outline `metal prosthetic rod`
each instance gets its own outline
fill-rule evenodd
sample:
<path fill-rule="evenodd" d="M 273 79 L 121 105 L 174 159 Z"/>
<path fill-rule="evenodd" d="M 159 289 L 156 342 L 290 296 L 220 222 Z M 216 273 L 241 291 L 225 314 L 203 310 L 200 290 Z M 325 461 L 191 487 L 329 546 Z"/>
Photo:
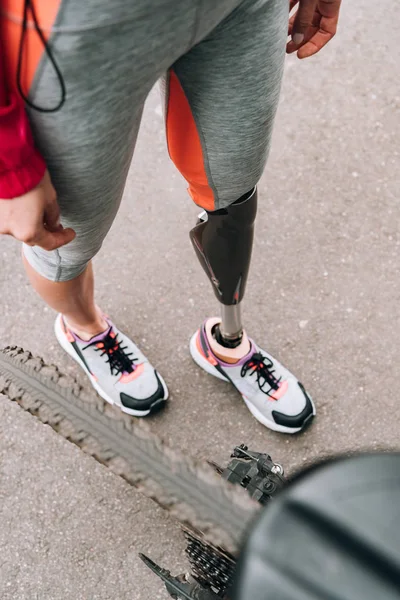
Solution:
<path fill-rule="evenodd" d="M 228 306 L 228 305 L 221 304 L 221 321 L 220 332 L 223 339 L 236 341 L 241 337 L 243 329 L 241 317 L 241 306 L 238 302 L 238 304 Z"/>
<path fill-rule="evenodd" d="M 232 343 L 233 347 L 239 343 L 243 332 L 241 319 L 240 304 L 244 294 L 250 264 L 254 232 L 254 225 L 257 209 L 257 190 L 256 187 L 227 208 L 211 212 L 206 212 L 201 213 L 198 224 L 191 230 L 190 235 L 194 248 L 202 266 L 212 284 L 216 297 L 221 304 L 222 314 L 222 321 L 218 334 L 226 346 Z"/>

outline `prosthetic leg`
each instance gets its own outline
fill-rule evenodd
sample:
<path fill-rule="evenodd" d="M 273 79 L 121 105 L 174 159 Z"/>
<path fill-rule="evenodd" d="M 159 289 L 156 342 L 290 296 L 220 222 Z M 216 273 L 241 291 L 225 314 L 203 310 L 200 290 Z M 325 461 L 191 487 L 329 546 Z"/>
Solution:
<path fill-rule="evenodd" d="M 257 208 L 257 191 L 255 187 L 227 208 L 218 210 L 214 212 L 205 212 L 201 213 L 198 224 L 191 230 L 190 235 L 194 248 L 202 266 L 212 284 L 214 292 L 221 305 L 221 323 L 215 326 L 213 334 L 218 344 L 226 348 L 234 349 L 248 343 L 243 337 L 243 330 L 240 309 L 245 290 L 250 263 L 253 242 L 254 224 Z"/>
<path fill-rule="evenodd" d="M 203 213 L 190 235 L 199 260 L 211 282 L 216 296 L 221 306 L 221 318 L 207 319 L 191 338 L 190 349 L 194 361 L 209 374 L 231 383 L 241 395 L 250 411 L 259 422 L 273 430 L 285 433 L 296 433 L 310 423 L 315 413 L 315 408 L 303 385 L 282 365 L 246 335 L 241 322 L 240 307 L 245 291 L 250 262 L 257 205 L 257 191 L 253 189 L 225 209 Z"/>

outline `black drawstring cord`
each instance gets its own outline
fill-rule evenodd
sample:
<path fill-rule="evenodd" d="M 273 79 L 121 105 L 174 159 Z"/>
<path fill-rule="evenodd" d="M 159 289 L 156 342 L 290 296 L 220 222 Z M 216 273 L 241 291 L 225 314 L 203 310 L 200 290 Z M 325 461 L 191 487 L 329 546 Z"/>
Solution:
<path fill-rule="evenodd" d="M 17 77 L 17 87 L 21 96 L 28 106 L 40 112 L 47 113 L 57 112 L 64 104 L 66 97 L 66 89 L 64 80 L 61 72 L 57 64 L 50 48 L 39 26 L 36 14 L 32 0 L 24 0 L 24 6 L 23 21 L 18 54 Z M 47 55 L 57 75 L 58 80 L 60 84 L 61 96 L 59 103 L 54 108 L 45 108 L 38 106 L 31 102 L 22 89 L 21 78 L 22 63 L 24 46 L 26 36 L 28 16 L 28 10 L 30 10 L 34 23 L 35 29 L 41 40 Z"/>

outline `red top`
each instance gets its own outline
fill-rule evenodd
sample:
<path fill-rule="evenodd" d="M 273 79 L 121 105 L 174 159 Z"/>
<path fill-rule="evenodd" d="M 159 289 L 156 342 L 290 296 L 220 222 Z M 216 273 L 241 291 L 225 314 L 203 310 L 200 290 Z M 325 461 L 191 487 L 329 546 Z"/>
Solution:
<path fill-rule="evenodd" d="M 11 199 L 19 196 L 36 187 L 43 177 L 45 172 L 46 166 L 43 158 L 35 147 L 23 101 L 17 92 L 11 92 L 7 90 L 5 73 L 4 56 L 1 46 L 0 38 L 0 199 Z"/>

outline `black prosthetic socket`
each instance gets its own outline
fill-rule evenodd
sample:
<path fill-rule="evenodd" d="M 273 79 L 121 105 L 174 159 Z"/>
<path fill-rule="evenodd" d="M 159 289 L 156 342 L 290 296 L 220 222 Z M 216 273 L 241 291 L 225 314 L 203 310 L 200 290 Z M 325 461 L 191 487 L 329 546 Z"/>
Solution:
<path fill-rule="evenodd" d="M 257 207 L 257 192 L 255 188 L 250 194 L 224 209 L 206 213 L 205 220 L 201 220 L 190 232 L 190 237 L 197 255 L 204 270 L 211 281 L 216 297 L 222 304 L 231 305 L 239 303 L 243 297 L 249 269 L 254 233 L 254 223 Z"/>
<path fill-rule="evenodd" d="M 195 227 L 191 230 L 190 235 L 194 248 L 201 264 L 212 284 L 214 292 L 219 302 L 228 307 L 237 305 L 243 299 L 250 264 L 254 232 L 254 225 L 257 209 L 257 192 L 256 187 L 226 208 L 211 212 L 205 212 Z M 237 336 L 231 337 L 224 336 L 218 327 L 215 333 L 218 342 L 228 347 L 235 347 L 240 344 L 242 335 L 239 331 Z"/>

